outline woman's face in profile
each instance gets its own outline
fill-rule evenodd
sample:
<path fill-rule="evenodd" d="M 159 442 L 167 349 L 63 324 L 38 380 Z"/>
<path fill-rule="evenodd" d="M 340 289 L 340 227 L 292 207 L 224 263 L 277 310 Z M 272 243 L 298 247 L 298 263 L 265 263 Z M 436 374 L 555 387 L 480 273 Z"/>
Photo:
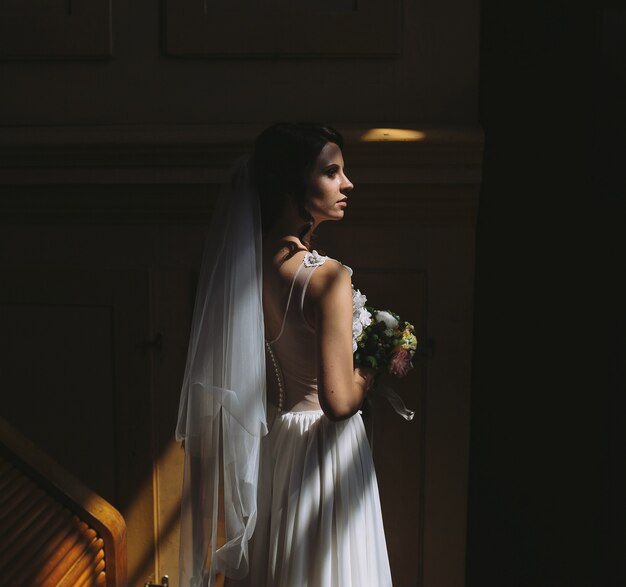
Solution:
<path fill-rule="evenodd" d="M 316 160 L 307 191 L 306 196 L 306 205 L 316 224 L 326 220 L 342 220 L 347 204 L 347 194 L 352 190 L 353 185 L 345 174 L 344 162 L 341 150 L 336 144 L 328 142 L 323 148 Z"/>

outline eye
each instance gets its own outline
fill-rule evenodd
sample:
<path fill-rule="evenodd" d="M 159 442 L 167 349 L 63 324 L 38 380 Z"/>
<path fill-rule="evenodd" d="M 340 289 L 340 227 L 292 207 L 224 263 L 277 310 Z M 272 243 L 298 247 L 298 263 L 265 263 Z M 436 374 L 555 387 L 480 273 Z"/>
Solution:
<path fill-rule="evenodd" d="M 337 174 L 338 170 L 338 166 L 331 166 L 325 170 L 325 174 L 329 177 L 333 177 Z"/>

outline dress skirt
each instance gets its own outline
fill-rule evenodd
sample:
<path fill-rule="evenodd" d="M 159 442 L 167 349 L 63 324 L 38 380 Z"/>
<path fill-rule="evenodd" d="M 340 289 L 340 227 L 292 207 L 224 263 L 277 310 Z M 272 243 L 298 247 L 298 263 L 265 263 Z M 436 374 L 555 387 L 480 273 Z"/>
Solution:
<path fill-rule="evenodd" d="M 251 568 L 247 583 L 252 587 L 387 587 L 392 585 L 375 472 L 370 448 L 360 413 L 339 422 L 332 422 L 320 411 L 283 412 L 276 416 L 262 449 L 258 519 L 251 546 Z"/>

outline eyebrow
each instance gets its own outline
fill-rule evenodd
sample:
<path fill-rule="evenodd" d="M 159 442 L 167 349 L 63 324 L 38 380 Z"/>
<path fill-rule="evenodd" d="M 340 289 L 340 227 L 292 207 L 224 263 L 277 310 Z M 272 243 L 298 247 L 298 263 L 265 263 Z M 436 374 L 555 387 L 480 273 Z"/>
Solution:
<path fill-rule="evenodd" d="M 338 169 L 343 167 L 341 162 L 327 161 L 323 163 L 322 162 L 321 168 L 324 172 L 332 168 L 336 168 Z"/>

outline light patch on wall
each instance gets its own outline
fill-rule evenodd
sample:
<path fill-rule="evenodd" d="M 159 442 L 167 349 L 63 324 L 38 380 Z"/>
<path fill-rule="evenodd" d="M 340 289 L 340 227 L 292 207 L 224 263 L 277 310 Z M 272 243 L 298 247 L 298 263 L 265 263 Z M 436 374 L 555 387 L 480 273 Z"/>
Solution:
<path fill-rule="evenodd" d="M 361 135 L 360 140 L 364 142 L 390 141 L 392 142 L 399 141 L 420 141 L 426 139 L 426 133 L 412 129 L 388 128 L 373 128 L 368 130 Z"/>

